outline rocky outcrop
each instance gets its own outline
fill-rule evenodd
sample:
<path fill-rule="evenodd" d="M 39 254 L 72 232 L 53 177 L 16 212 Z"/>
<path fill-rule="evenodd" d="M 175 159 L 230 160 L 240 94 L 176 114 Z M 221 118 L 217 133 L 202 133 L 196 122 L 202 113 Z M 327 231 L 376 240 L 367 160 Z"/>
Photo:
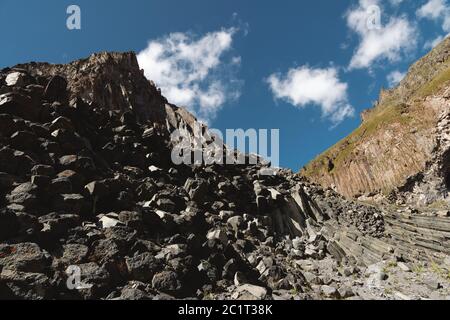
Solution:
<path fill-rule="evenodd" d="M 150 120 L 154 122 L 165 123 L 165 107 L 167 101 L 152 82 L 146 79 L 133 52 L 123 53 L 109 53 L 105 52 L 91 55 L 88 59 L 78 60 L 66 65 L 59 65 L 44 63 L 33 63 L 18 65 L 14 67 L 16 74 L 23 74 L 22 71 L 34 78 L 37 85 L 45 84 L 48 76 L 61 76 L 67 81 L 68 101 L 78 98 L 88 103 L 112 110 L 125 112 L 131 110 L 143 120 Z"/>
<path fill-rule="evenodd" d="M 187 298 L 208 299 L 319 299 L 380 298 L 375 290 L 365 287 L 365 271 L 374 269 L 370 265 L 388 259 L 407 259 L 389 249 L 401 241 L 423 243 L 424 252 L 432 251 L 444 264 L 448 246 L 446 229 L 432 234 L 425 229 L 437 226 L 416 218 L 407 230 L 413 233 L 402 238 L 394 226 L 387 228 L 385 210 L 347 200 L 330 189 L 322 189 L 288 170 L 278 170 L 272 175 L 261 174 L 268 164 L 210 165 L 201 162 L 190 165 L 173 163 L 171 158 L 172 142 L 169 134 L 177 129 L 190 132 L 190 139 L 195 140 L 194 128 L 207 131 L 187 110 L 168 104 L 152 84 L 142 77 L 133 54 L 110 54 L 104 53 L 64 66 L 35 63 L 0 70 L 0 299 L 109 299 L 126 300 Z M 446 283 L 440 290 L 443 297 L 450 291 Z"/>
<path fill-rule="evenodd" d="M 423 205 L 427 205 L 440 200 L 448 200 L 448 147 L 446 143 L 447 127 L 446 119 L 450 102 L 448 92 L 450 76 L 450 39 L 447 38 L 426 56 L 413 65 L 404 80 L 395 89 L 383 91 L 377 104 L 371 109 L 364 112 L 362 125 L 346 138 L 307 165 L 300 173 L 325 187 L 332 187 L 340 193 L 348 197 L 371 196 L 375 194 L 382 194 L 392 201 L 407 202 Z"/>

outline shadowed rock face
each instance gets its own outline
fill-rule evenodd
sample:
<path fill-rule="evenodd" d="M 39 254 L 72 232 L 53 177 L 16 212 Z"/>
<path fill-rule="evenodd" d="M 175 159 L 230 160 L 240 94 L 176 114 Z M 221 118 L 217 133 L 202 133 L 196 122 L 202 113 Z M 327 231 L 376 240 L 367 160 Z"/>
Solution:
<path fill-rule="evenodd" d="M 348 198 L 381 193 L 390 196 L 390 200 L 406 201 L 422 205 L 448 198 L 448 187 L 445 182 L 448 172 L 448 146 L 446 142 L 447 136 L 447 128 L 444 124 L 449 115 L 450 97 L 449 93 L 450 67 L 450 39 L 446 39 L 431 52 L 412 66 L 404 80 L 395 89 L 383 91 L 377 104 L 371 109 L 362 113 L 362 125 L 350 135 L 318 157 L 302 169 L 301 174 L 325 187 L 331 187 Z"/>
<path fill-rule="evenodd" d="M 59 75 L 67 80 L 67 87 L 69 94 L 69 99 L 80 98 L 85 102 L 113 110 L 122 111 L 132 110 L 143 120 L 149 120 L 160 123 L 165 123 L 165 107 L 167 101 L 153 83 L 146 79 L 138 64 L 136 56 L 134 52 L 122 53 L 109 53 L 105 52 L 91 55 L 88 59 L 79 60 L 65 65 L 57 65 L 45 63 L 33 63 L 17 65 L 16 68 L 27 70 L 31 75 L 37 77 Z"/>

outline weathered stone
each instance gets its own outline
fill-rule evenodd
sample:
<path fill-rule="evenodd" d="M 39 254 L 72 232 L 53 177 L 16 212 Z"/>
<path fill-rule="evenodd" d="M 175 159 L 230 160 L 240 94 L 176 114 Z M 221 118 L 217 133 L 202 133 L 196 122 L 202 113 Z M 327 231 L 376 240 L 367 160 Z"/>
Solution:
<path fill-rule="evenodd" d="M 24 73 L 18 72 L 11 72 L 13 73 L 9 73 L 5 80 L 6 85 L 9 86 L 18 86 L 18 87 L 26 85 L 25 84 L 26 76 Z"/>
<path fill-rule="evenodd" d="M 19 222 L 15 213 L 12 211 L 4 208 L 0 210 L 0 241 L 6 240 L 14 236 L 18 233 L 19 229 Z"/>
<path fill-rule="evenodd" d="M 92 246 L 90 257 L 90 261 L 94 261 L 100 265 L 103 265 L 104 263 L 112 261 L 120 257 L 121 251 L 118 245 L 115 240 L 111 239 L 102 239 L 95 242 Z"/>
<path fill-rule="evenodd" d="M 44 94 L 45 99 L 46 99 L 51 102 L 56 101 L 62 101 L 67 98 L 66 87 L 67 89 L 67 81 L 62 77 L 57 75 L 52 77 L 52 78 L 47 85 L 45 89 Z"/>
<path fill-rule="evenodd" d="M 15 93 L 9 93 L 0 95 L 0 113 L 5 113 L 15 115 L 31 121 L 38 119 L 40 111 L 38 106 L 32 101 L 30 97 L 21 94 Z"/>
<path fill-rule="evenodd" d="M 49 128 L 51 132 L 62 129 L 69 131 L 74 131 L 74 128 L 72 124 L 71 120 L 65 117 L 59 117 L 53 121 L 52 122 Z"/>
<path fill-rule="evenodd" d="M 0 114 L 0 135 L 2 135 L 6 137 L 10 137 L 15 132 L 19 131 L 19 126 L 12 116 L 8 114 Z"/>
<path fill-rule="evenodd" d="M 162 292 L 171 294 L 179 290 L 181 286 L 176 273 L 171 271 L 164 271 L 154 275 L 152 281 L 152 286 L 154 289 Z"/>
<path fill-rule="evenodd" d="M 325 297 L 330 298 L 339 298 L 340 296 L 339 291 L 334 287 L 327 285 L 322 285 L 321 288 L 321 292 Z"/>
<path fill-rule="evenodd" d="M 244 220 L 241 216 L 235 216 L 233 217 L 232 217 L 227 220 L 227 224 L 232 227 L 232 228 L 235 232 L 242 229 L 245 225 Z"/>
<path fill-rule="evenodd" d="M 160 266 L 157 260 L 150 254 L 150 253 L 146 252 L 139 255 L 130 258 L 126 258 L 126 263 L 128 271 L 132 279 L 144 282 L 148 282 L 152 280 L 155 274 L 159 270 Z"/>
<path fill-rule="evenodd" d="M 106 216 L 101 217 L 99 220 L 102 227 L 102 228 L 106 229 L 107 228 L 111 228 L 116 226 L 120 224 L 121 223 L 119 220 L 105 215 Z"/>
<path fill-rule="evenodd" d="M 141 229 L 143 226 L 143 217 L 141 213 L 140 212 L 128 211 L 124 211 L 120 212 L 118 217 L 119 221 L 128 226 L 135 229 Z"/>
<path fill-rule="evenodd" d="M 13 269 L 4 268 L 0 274 L 0 283 L 6 284 L 11 299 L 18 300 L 47 300 L 54 299 L 55 290 L 52 286 L 52 282 L 45 274 L 30 272 L 23 272 Z"/>
<path fill-rule="evenodd" d="M 62 257 L 58 258 L 57 261 L 58 265 L 62 265 L 66 267 L 67 267 L 71 265 L 78 265 L 84 263 L 87 258 L 89 249 L 86 245 L 78 244 L 68 244 L 64 245 L 62 250 L 63 254 Z"/>
<path fill-rule="evenodd" d="M 195 179 L 189 178 L 186 182 L 184 187 L 190 198 L 194 201 L 199 202 L 205 199 L 205 197 L 208 191 L 208 186 L 206 182 L 204 180 L 200 179 Z"/>
<path fill-rule="evenodd" d="M 60 237 L 66 235 L 69 229 L 79 226 L 80 222 L 80 216 L 73 214 L 64 214 L 53 213 L 39 217 L 39 221 L 43 226 L 41 232 L 41 236 L 45 237 L 50 242 L 57 240 Z"/>
<path fill-rule="evenodd" d="M 228 238 L 225 231 L 218 229 L 220 230 L 213 230 L 209 232 L 208 233 L 206 237 L 209 240 L 218 240 L 224 245 L 226 245 L 228 242 Z"/>
<path fill-rule="evenodd" d="M 67 213 L 80 215 L 83 213 L 83 209 L 85 209 L 86 203 L 85 199 L 82 195 L 78 194 L 61 194 L 56 197 L 54 201 L 54 206 L 55 210 L 60 211 Z"/>
<path fill-rule="evenodd" d="M 423 280 L 425 285 L 431 289 L 433 290 L 437 290 L 441 288 L 442 286 L 442 284 L 437 279 L 430 277 L 428 277 Z"/>
<path fill-rule="evenodd" d="M 79 293 L 87 299 L 93 299 L 97 296 L 97 292 L 101 292 L 108 287 L 111 281 L 111 275 L 108 271 L 104 266 L 99 266 L 97 263 L 92 262 L 88 263 L 77 265 L 81 272 L 80 276 L 82 283 L 76 283 L 70 282 Z M 75 287 L 80 284 L 79 288 Z"/>
<path fill-rule="evenodd" d="M 246 277 L 245 276 L 242 272 L 238 271 L 235 274 L 234 278 L 234 282 L 235 286 L 239 286 L 246 283 L 247 281 Z"/>
<path fill-rule="evenodd" d="M 51 177 L 55 175 L 55 171 L 53 167 L 48 165 L 35 165 L 31 170 L 31 174 L 36 175 L 44 176 L 48 176 Z"/>
<path fill-rule="evenodd" d="M 176 207 L 175 203 L 171 200 L 167 198 L 161 198 L 156 201 L 158 208 L 164 211 L 172 213 L 175 211 Z"/>
<path fill-rule="evenodd" d="M 397 265 L 402 271 L 406 272 L 410 272 L 411 270 L 407 264 L 403 262 L 398 262 Z"/>
<path fill-rule="evenodd" d="M 4 269 L 20 271 L 26 272 L 39 273 L 44 272 L 48 264 L 48 259 L 44 253 L 37 244 L 33 243 L 18 243 L 20 244 L 10 245 L 0 244 L 0 266 Z"/>
<path fill-rule="evenodd" d="M 54 194 L 71 194 L 73 190 L 72 185 L 69 179 L 64 177 L 57 177 L 59 178 L 52 179 L 52 180 L 49 187 L 50 192 Z"/>
<path fill-rule="evenodd" d="M 11 192 L 6 198 L 11 203 L 18 204 L 22 205 L 26 207 L 32 207 L 36 205 L 38 201 L 37 193 L 38 187 L 31 183 L 25 183 L 20 185 L 13 190 Z"/>
<path fill-rule="evenodd" d="M 37 136 L 33 133 L 26 131 L 18 131 L 12 135 L 10 139 L 11 145 L 15 147 L 16 149 L 24 151 L 24 150 L 28 150 L 33 149 L 40 144 L 39 143 Z"/>
<path fill-rule="evenodd" d="M 340 298 L 345 299 L 355 296 L 355 295 L 352 289 L 346 286 L 342 286 L 344 287 L 340 287 L 338 291 L 339 295 Z"/>
<path fill-rule="evenodd" d="M 233 294 L 232 298 L 234 299 L 243 300 L 262 300 L 266 297 L 267 293 L 266 289 L 262 287 L 249 284 L 245 284 L 238 287 Z"/>

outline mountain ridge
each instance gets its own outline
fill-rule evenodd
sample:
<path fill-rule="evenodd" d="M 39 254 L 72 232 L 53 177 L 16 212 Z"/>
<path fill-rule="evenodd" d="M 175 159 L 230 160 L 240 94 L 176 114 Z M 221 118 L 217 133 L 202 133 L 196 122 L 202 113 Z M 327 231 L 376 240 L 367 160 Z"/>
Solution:
<path fill-rule="evenodd" d="M 373 108 L 362 112 L 362 123 L 356 130 L 313 160 L 301 170 L 300 174 L 325 187 L 331 187 L 347 197 L 378 194 L 393 198 L 397 197 L 397 191 L 409 183 L 411 190 L 411 177 L 428 170 L 429 163 L 436 152 L 438 135 L 436 131 L 439 119 L 446 112 L 447 98 L 447 85 L 450 78 L 450 39 L 447 38 L 428 54 L 411 66 L 408 73 L 395 89 L 382 90 L 378 101 Z M 441 183 L 439 192 L 434 192 L 428 199 L 424 199 L 424 195 L 415 198 L 408 196 L 408 201 L 428 204 L 447 197 L 445 183 Z M 435 180 L 446 180 L 446 173 L 435 173 Z"/>

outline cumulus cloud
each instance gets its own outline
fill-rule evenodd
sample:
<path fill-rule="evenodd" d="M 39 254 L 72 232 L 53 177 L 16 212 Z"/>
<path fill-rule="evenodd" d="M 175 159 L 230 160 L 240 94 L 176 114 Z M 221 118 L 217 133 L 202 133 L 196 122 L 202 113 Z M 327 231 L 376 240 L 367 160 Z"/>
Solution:
<path fill-rule="evenodd" d="M 405 77 L 406 73 L 396 70 L 394 71 L 393 71 L 387 75 L 387 79 L 388 83 L 391 88 L 397 85 Z"/>
<path fill-rule="evenodd" d="M 388 1 L 392 4 L 391 5 L 395 6 L 399 6 L 404 0 L 390 0 Z"/>
<path fill-rule="evenodd" d="M 153 80 L 170 102 L 187 108 L 195 114 L 202 120 L 206 122 L 213 120 L 225 103 L 238 98 L 240 94 L 241 81 L 236 78 L 236 69 L 240 64 L 241 60 L 239 56 L 228 56 L 232 49 L 233 38 L 237 32 L 237 28 L 229 28 L 199 36 L 188 33 L 172 33 L 165 37 L 150 41 L 145 49 L 140 52 L 137 57 L 140 65 L 148 79 Z"/>
<path fill-rule="evenodd" d="M 429 0 L 419 8 L 416 13 L 419 18 L 433 20 L 442 23 L 442 28 L 446 33 L 450 32 L 450 7 L 447 2 L 447 0 Z"/>
<path fill-rule="evenodd" d="M 446 1 L 444 0 L 430 0 L 427 2 L 417 10 L 417 16 L 423 18 L 436 19 L 443 15 L 447 9 Z"/>
<path fill-rule="evenodd" d="M 266 80 L 275 98 L 283 100 L 299 108 L 312 104 L 320 107 L 323 116 L 329 119 L 336 125 L 343 121 L 346 118 L 354 115 L 354 109 L 348 102 L 347 91 L 348 87 L 347 83 L 341 82 L 338 76 L 337 69 L 332 67 L 325 69 L 316 69 L 305 66 L 291 69 L 285 74 L 272 74 Z"/>
<path fill-rule="evenodd" d="M 416 30 L 406 17 L 391 17 L 385 25 L 382 24 L 382 11 L 378 0 L 360 0 L 358 5 L 349 10 L 346 15 L 347 24 L 349 28 L 359 36 L 360 42 L 350 62 L 349 69 L 354 69 L 371 68 L 373 64 L 382 60 L 387 60 L 391 62 L 395 62 L 401 58 L 402 54 L 415 47 L 416 43 Z"/>

